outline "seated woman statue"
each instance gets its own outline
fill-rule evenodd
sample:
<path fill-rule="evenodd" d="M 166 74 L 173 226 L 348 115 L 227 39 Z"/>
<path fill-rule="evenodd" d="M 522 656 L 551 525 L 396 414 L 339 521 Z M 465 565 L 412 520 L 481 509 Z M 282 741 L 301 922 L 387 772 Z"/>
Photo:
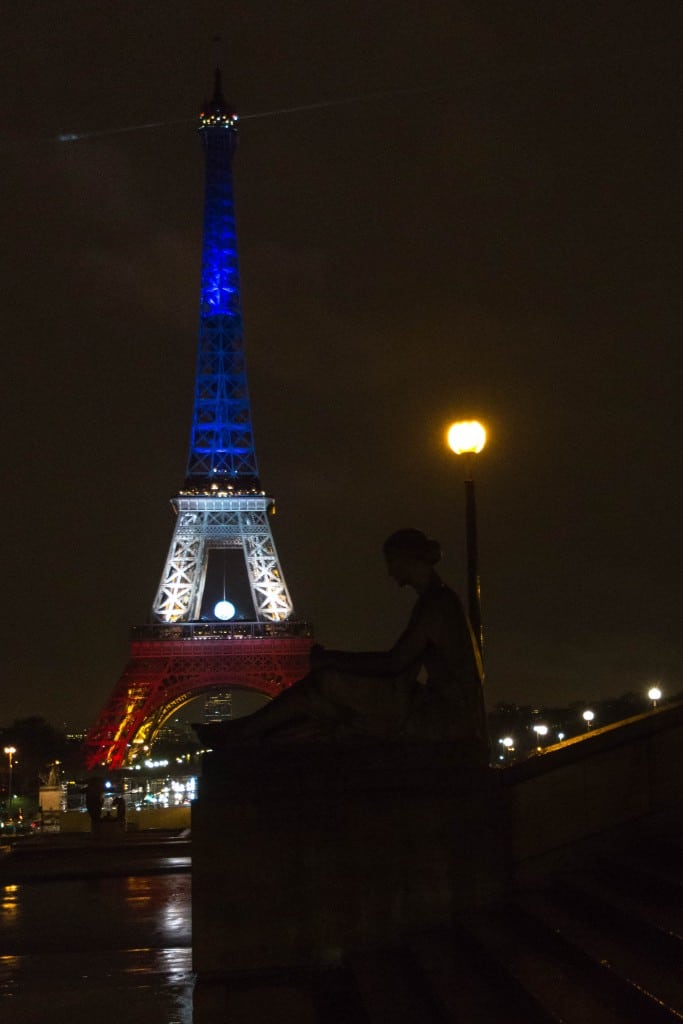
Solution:
<path fill-rule="evenodd" d="M 415 529 L 403 529 L 391 535 L 382 546 L 389 574 L 401 586 L 412 586 L 419 595 L 406 628 L 389 652 L 357 653 L 328 650 L 315 644 L 311 651 L 310 672 L 271 702 L 249 716 L 213 725 L 194 726 L 203 742 L 217 748 L 233 742 L 303 739 L 350 740 L 456 741 L 471 750 L 477 761 L 488 760 L 488 740 L 482 689 L 481 661 L 474 637 L 457 595 L 443 583 L 434 568 L 441 556 L 440 545 Z"/>

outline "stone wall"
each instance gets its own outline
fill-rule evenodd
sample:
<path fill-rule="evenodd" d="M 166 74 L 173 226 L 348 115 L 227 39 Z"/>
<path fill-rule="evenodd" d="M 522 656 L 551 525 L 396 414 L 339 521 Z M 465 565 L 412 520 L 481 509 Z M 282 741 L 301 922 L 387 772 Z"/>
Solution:
<path fill-rule="evenodd" d="M 599 837 L 608 838 L 623 827 L 683 804 L 683 705 L 675 704 L 593 731 L 571 741 L 551 747 L 526 762 L 511 766 L 501 774 L 510 820 L 510 854 L 516 882 L 520 884 L 533 879 L 534 873 L 550 870 L 581 854 L 581 845 Z"/>
<path fill-rule="evenodd" d="M 504 888 L 506 872 L 499 832 L 503 828 L 500 785 L 490 769 L 467 766 L 451 744 L 392 746 L 256 748 L 206 756 L 198 799 L 193 808 L 193 938 L 195 969 L 205 976 L 223 972 L 334 963 L 350 948 L 389 941 L 405 932 L 447 921 L 455 907 L 482 903 Z"/>

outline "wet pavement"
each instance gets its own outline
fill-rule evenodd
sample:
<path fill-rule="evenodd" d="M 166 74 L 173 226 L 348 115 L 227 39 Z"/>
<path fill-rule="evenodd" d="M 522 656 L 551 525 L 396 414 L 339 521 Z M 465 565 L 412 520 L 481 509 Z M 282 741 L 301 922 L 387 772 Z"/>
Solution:
<path fill-rule="evenodd" d="M 152 1024 L 191 1024 L 193 975 L 191 969 L 191 875 L 188 870 L 174 871 L 173 859 L 158 858 L 155 873 L 132 873 L 141 867 L 132 863 L 130 874 L 105 872 L 99 876 L 46 878 L 40 876 L 19 883 L 0 876 L 0 1020 L 17 1024 L 41 1024 L 56 1020 L 68 1020 L 72 1024 L 121 1024 L 122 1020 Z M 74 874 L 84 855 L 74 853 Z"/>

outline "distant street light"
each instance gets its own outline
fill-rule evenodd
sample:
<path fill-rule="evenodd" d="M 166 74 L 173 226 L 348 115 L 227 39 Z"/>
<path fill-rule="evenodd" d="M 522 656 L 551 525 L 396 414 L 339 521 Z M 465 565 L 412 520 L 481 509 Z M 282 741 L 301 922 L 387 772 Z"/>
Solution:
<path fill-rule="evenodd" d="M 590 731 L 595 716 L 593 710 L 587 709 L 583 712 L 582 716 L 586 724 L 586 729 Z"/>
<path fill-rule="evenodd" d="M 548 735 L 548 726 L 543 724 L 538 724 L 533 726 L 533 730 L 537 736 L 537 742 L 538 744 L 537 749 L 540 751 L 542 747 L 541 739 Z"/>
<path fill-rule="evenodd" d="M 467 555 L 468 609 L 471 626 L 481 654 L 483 643 L 479 574 L 475 491 L 473 477 L 473 456 L 482 451 L 486 441 L 486 431 L 482 424 L 477 421 L 459 421 L 451 424 L 447 432 L 447 444 L 456 455 L 465 455 L 466 537 Z"/>
<path fill-rule="evenodd" d="M 657 706 L 657 702 L 662 698 L 662 692 L 660 688 L 656 686 L 654 686 L 649 689 L 648 694 L 648 698 L 651 700 L 653 709 Z"/>
<path fill-rule="evenodd" d="M 13 755 L 17 752 L 15 746 L 8 746 L 4 748 L 4 752 L 8 757 L 9 766 L 8 775 L 8 815 L 11 816 L 12 810 L 12 788 L 13 766 Z"/>
<path fill-rule="evenodd" d="M 503 753 L 499 755 L 499 759 L 504 761 L 514 754 L 515 749 L 513 737 L 509 736 L 509 735 L 498 739 L 498 743 L 504 748 Z"/>

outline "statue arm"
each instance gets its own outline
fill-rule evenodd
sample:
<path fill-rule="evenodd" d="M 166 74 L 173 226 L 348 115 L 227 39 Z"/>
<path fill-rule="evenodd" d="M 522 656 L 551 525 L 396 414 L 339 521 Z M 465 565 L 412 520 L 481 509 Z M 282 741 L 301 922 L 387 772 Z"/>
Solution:
<path fill-rule="evenodd" d="M 313 661 L 313 667 L 329 668 L 345 673 L 373 676 L 397 675 L 419 666 L 424 651 L 434 634 L 434 623 L 429 621 L 434 615 L 416 610 L 404 631 L 390 650 L 385 652 L 349 652 L 321 649 L 319 662 Z"/>

